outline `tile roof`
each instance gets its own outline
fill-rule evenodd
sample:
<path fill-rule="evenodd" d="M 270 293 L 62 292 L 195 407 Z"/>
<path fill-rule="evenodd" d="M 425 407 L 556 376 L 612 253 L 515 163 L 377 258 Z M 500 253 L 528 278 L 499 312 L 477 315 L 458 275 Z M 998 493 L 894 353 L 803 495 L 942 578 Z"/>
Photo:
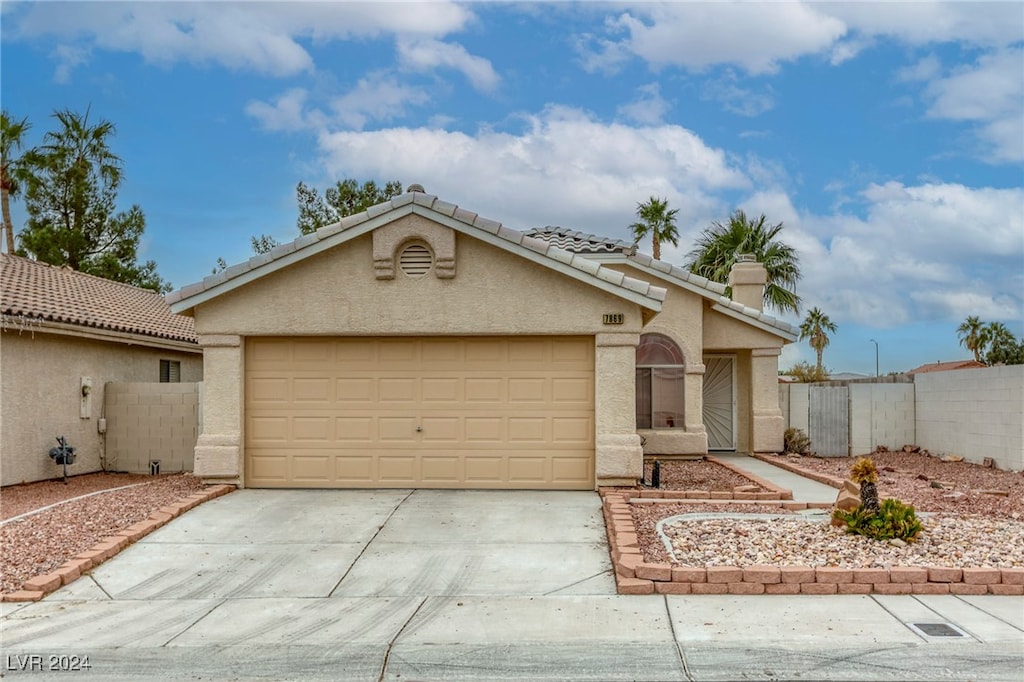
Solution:
<path fill-rule="evenodd" d="M 905 373 L 909 374 L 913 374 L 935 372 L 979 368 L 983 368 L 987 366 L 985 364 L 972 359 L 967 360 L 951 361 L 924 364 Z"/>
<path fill-rule="evenodd" d="M 797 331 L 795 327 L 760 310 L 742 305 L 725 296 L 726 287 L 721 284 L 636 251 L 636 245 L 557 227 L 533 228 L 527 234 L 536 238 L 545 240 L 571 252 L 583 255 L 619 255 L 627 263 L 652 273 L 665 280 L 672 281 L 714 302 L 717 311 L 760 323 L 795 340 Z"/>
<path fill-rule="evenodd" d="M 360 213 L 344 217 L 340 221 L 261 254 L 167 295 L 167 300 L 175 311 L 181 312 L 274 270 L 366 233 L 397 218 L 413 213 L 427 217 L 455 229 L 535 260 L 548 266 L 657 311 L 666 297 L 666 290 L 645 281 L 625 276 L 584 256 L 558 247 L 544 240 L 507 227 L 499 223 L 420 191 L 410 190 L 386 202 L 371 207 Z"/>
<path fill-rule="evenodd" d="M 193 318 L 172 313 L 165 299 L 156 292 L 8 254 L 0 254 L 0 314 L 14 317 L 21 316 L 38 320 L 192 343 L 197 343 Z"/>
<path fill-rule="evenodd" d="M 636 245 L 617 240 L 612 240 L 591 234 L 571 230 L 567 228 L 551 226 L 540 228 L 534 228 L 524 232 L 528 236 L 542 239 L 559 248 L 578 254 L 594 254 L 621 253 L 627 255 L 632 255 L 636 253 Z"/>

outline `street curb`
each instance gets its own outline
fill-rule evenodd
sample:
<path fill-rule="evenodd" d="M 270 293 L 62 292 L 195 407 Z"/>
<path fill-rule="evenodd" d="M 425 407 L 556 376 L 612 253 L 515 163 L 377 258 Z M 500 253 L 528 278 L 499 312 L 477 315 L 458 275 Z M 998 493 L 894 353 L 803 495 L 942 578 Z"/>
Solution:
<path fill-rule="evenodd" d="M 147 519 L 128 526 L 101 540 L 91 548 L 80 553 L 53 571 L 32 577 L 24 582 L 21 590 L 0 595 L 0 600 L 7 602 L 31 602 L 40 600 L 64 585 L 69 584 L 121 551 L 195 506 L 229 493 L 237 489 L 232 485 L 220 484 L 206 487 L 202 490 L 152 512 Z"/>

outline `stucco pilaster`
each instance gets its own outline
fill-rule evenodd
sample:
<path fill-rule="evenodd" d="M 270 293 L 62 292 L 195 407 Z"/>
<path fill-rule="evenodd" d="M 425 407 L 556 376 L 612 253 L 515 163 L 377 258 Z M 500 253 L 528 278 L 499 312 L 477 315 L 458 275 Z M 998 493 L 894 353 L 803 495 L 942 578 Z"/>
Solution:
<path fill-rule="evenodd" d="M 596 452 L 595 473 L 598 485 L 632 485 L 642 476 L 643 454 L 640 437 L 636 433 L 635 410 L 635 355 L 640 335 L 635 333 L 598 333 L 595 338 L 595 425 L 596 429 L 595 448 Z"/>
<path fill-rule="evenodd" d="M 778 380 L 778 358 L 781 352 L 780 348 L 759 348 L 751 350 L 751 407 L 752 411 L 751 436 L 751 451 L 756 452 L 777 452 L 782 451 L 785 423 L 779 403 Z"/>
<path fill-rule="evenodd" d="M 201 335 L 198 340 L 204 351 L 203 433 L 199 435 L 195 451 L 194 473 L 204 479 L 241 484 L 243 472 L 241 438 L 243 387 L 243 348 L 240 335 Z"/>

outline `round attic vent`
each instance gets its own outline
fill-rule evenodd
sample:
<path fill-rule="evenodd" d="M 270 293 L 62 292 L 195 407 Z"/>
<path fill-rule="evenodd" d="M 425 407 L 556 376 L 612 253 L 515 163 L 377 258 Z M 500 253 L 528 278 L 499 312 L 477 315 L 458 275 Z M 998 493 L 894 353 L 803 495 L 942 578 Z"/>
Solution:
<path fill-rule="evenodd" d="M 433 264 L 433 255 L 426 245 L 418 242 L 414 242 L 405 247 L 401 253 L 399 260 L 399 264 L 402 272 L 411 277 L 418 277 L 422 276 L 428 272 Z"/>
<path fill-rule="evenodd" d="M 407 193 L 419 192 L 420 193 L 425 193 L 425 190 L 422 185 L 417 183 L 413 183 L 407 187 Z"/>

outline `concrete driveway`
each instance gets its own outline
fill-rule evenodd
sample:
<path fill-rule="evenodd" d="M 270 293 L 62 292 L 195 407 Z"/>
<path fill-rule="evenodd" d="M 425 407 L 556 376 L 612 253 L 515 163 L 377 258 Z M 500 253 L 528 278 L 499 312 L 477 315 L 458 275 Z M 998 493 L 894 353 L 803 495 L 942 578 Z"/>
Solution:
<path fill-rule="evenodd" d="M 210 501 L 155 532 L 83 578 L 33 605 L 1 603 L 4 676 L 32 675 L 33 679 L 66 678 L 58 666 L 74 657 L 88 657 L 93 679 L 295 679 L 310 680 L 507 679 L 592 680 L 837 679 L 940 679 L 1017 680 L 1024 656 L 1024 599 L 1011 597 L 955 597 L 809 596 L 787 597 L 615 596 L 598 497 L 594 493 L 437 491 L 286 491 L 244 490 Z M 967 636 L 954 640 L 924 636 L 908 627 L 908 622 L 950 622 Z"/>

